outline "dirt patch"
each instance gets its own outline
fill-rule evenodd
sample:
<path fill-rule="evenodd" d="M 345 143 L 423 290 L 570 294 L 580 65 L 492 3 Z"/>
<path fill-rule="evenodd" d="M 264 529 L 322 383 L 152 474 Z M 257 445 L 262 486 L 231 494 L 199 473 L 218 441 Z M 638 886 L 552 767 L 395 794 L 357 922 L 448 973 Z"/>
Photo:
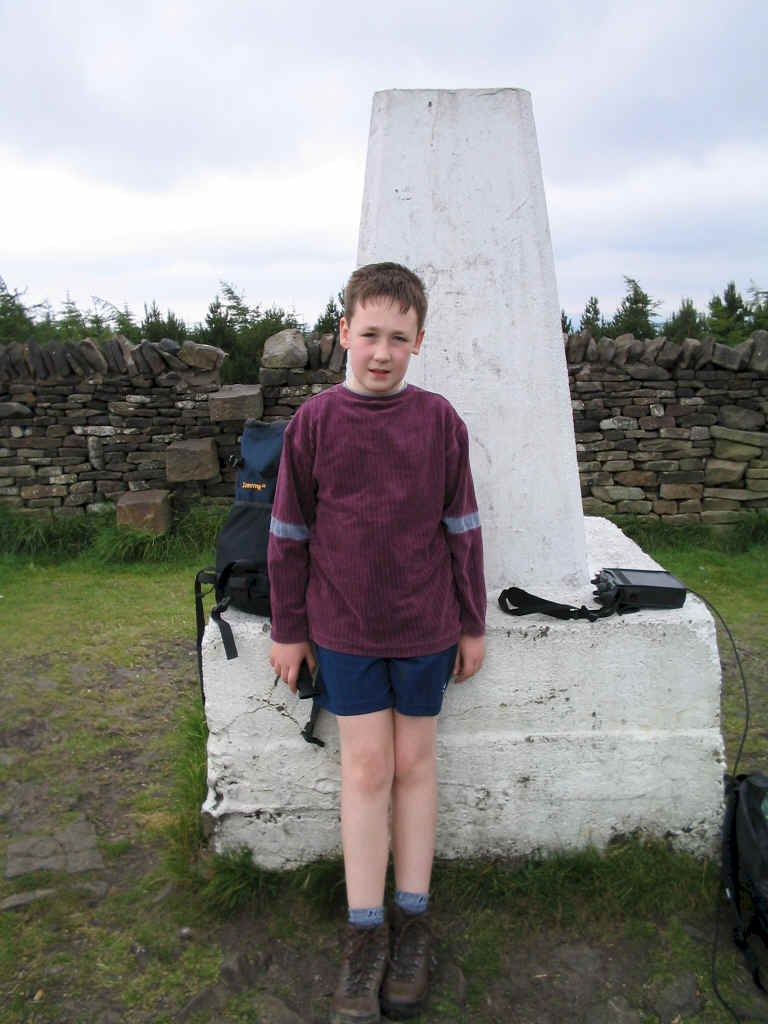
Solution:
<path fill-rule="evenodd" d="M 169 810 L 167 745 L 159 741 L 172 727 L 176 710 L 197 695 L 196 656 L 189 643 L 161 645 L 137 667 L 73 664 L 63 683 L 57 664 L 46 658 L 1 667 L 0 683 L 11 706 L 0 736 L 0 770 L 4 773 L 0 809 L 0 862 L 5 870 L 12 844 L 64 830 L 95 836 L 103 867 L 36 873 L 0 882 L 0 923 L 5 944 L 0 961 L 0 1022 L 53 1021 L 62 1024 L 174 1021 L 271 1024 L 326 1021 L 336 975 L 344 913 L 322 914 L 298 894 L 230 918 L 215 917 L 198 897 L 190 898 L 162 872 L 162 837 L 151 823 Z M 626 935 L 623 923 L 608 934 L 581 934 L 575 929 L 522 928 L 510 912 L 487 910 L 471 919 L 448 904 L 433 910 L 438 941 L 430 1003 L 421 1020 L 494 1024 L 647 1024 L 659 1021 L 728 1021 L 706 988 L 712 933 L 711 920 L 685 921 L 680 928 L 688 960 L 673 952 L 665 970 L 668 934 Z M 751 981 L 740 971 L 739 1007 L 768 1009 L 750 989 Z M 723 929 L 721 960 L 734 973 L 727 931 Z"/>

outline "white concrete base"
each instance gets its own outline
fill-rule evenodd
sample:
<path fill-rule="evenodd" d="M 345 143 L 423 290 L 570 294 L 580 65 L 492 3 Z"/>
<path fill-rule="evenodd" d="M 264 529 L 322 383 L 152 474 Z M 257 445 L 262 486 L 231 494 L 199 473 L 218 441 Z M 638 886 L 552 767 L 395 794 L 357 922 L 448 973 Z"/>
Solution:
<path fill-rule="evenodd" d="M 720 825 L 724 751 L 720 730 L 720 669 L 713 621 L 702 602 L 689 595 L 683 609 L 616 616 L 595 622 L 566 622 L 541 616 L 509 617 L 499 611 L 494 593 L 489 598 L 487 657 L 481 674 L 464 684 L 448 686 L 439 728 L 440 809 L 436 851 L 439 857 L 500 856 L 604 844 L 617 835 L 640 832 L 671 836 L 679 847 L 705 855 L 713 852 Z M 249 845 L 257 863 L 267 868 L 288 868 L 340 852 L 338 817 L 340 762 L 335 717 L 322 712 L 315 732 L 327 746 L 309 746 L 299 735 L 311 709 L 274 681 L 268 661 L 269 620 L 229 612 L 240 657 L 227 663 L 216 625 L 208 623 L 203 649 L 208 728 L 208 796 L 203 809 L 213 823 L 214 848 L 221 851 Z M 590 573 L 605 567 L 659 568 L 655 563 L 606 519 L 586 519 Z M 582 595 L 540 594 L 551 599 L 592 603 L 589 590 Z"/>

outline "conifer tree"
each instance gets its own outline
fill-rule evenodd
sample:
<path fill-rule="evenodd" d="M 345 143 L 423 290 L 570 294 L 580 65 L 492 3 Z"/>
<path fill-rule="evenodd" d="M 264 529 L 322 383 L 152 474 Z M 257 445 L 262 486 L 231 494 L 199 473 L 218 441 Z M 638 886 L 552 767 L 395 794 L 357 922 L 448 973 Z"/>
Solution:
<path fill-rule="evenodd" d="M 680 309 L 669 318 L 664 324 L 662 332 L 669 340 L 680 342 L 687 338 L 702 338 L 706 328 L 706 317 L 695 308 L 692 298 L 684 298 L 681 302 Z"/>
<path fill-rule="evenodd" d="M 590 330 L 593 338 L 597 339 L 603 331 L 604 325 L 602 315 L 600 310 L 597 296 L 590 296 L 580 317 L 580 330 Z"/>
<path fill-rule="evenodd" d="M 638 338 L 654 338 L 657 333 L 656 327 L 653 321 L 656 311 L 661 304 L 659 300 L 652 300 L 635 279 L 625 276 L 626 293 L 615 313 L 610 325 L 614 337 L 624 334 L 631 334 Z"/>

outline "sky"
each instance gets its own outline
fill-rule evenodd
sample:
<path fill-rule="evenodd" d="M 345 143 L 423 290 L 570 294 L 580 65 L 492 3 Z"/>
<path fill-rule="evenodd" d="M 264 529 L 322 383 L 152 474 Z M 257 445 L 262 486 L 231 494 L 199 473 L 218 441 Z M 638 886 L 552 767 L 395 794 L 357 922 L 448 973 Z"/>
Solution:
<path fill-rule="evenodd" d="M 764 68 L 768 18 L 766 0 L 650 0 L 626 5 L 600 0 L 546 0 L 524 5 L 512 0 L 350 2 L 152 0 L 0 0 L 3 60 L 0 64 L 0 278 L 29 305 L 47 300 L 56 312 L 68 296 L 84 311 L 99 297 L 142 318 L 145 301 L 173 311 L 191 324 L 201 321 L 224 280 L 260 309 L 277 303 L 311 326 L 354 269 L 372 97 L 381 89 L 522 87 L 532 94 L 561 306 L 576 324 L 588 298 L 597 295 L 603 315 L 611 316 L 625 291 L 624 276 L 635 278 L 668 316 L 688 296 L 701 308 L 732 279 L 746 296 L 751 283 L 768 290 L 768 85 Z"/>

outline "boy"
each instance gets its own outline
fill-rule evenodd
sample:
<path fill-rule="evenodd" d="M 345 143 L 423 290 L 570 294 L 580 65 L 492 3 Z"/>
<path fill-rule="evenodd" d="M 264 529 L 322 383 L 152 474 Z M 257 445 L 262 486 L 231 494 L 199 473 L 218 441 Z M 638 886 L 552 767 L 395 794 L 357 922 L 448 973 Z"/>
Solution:
<path fill-rule="evenodd" d="M 347 350 L 352 379 L 306 401 L 286 429 L 270 533 L 268 559 L 273 614 L 270 664 L 294 693 L 301 661 L 319 669 L 320 704 L 338 716 L 342 768 L 341 825 L 349 915 L 341 975 L 332 1003 L 331 1024 L 373 1024 L 380 1020 L 380 1006 L 392 1017 L 416 1016 L 426 999 L 431 935 L 426 914 L 433 855 L 437 807 L 436 724 L 446 683 L 454 672 L 460 682 L 477 672 L 483 662 L 486 601 L 479 519 L 469 467 L 467 429 L 445 398 L 404 383 L 408 364 L 422 345 L 427 305 L 423 284 L 413 272 L 392 262 L 362 267 L 351 275 L 345 294 L 345 314 L 340 323 L 340 344 Z M 389 803 L 396 891 L 390 938 L 383 903 L 389 848 Z"/>

